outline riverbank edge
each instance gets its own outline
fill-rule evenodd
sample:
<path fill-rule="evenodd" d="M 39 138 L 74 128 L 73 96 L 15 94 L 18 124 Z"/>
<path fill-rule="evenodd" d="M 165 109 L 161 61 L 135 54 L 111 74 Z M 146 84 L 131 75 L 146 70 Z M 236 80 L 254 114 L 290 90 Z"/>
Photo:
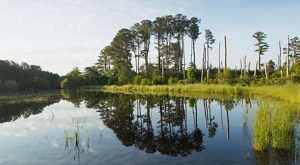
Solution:
<path fill-rule="evenodd" d="M 119 86 L 115 85 L 105 86 L 85 86 L 80 88 L 88 91 L 94 91 L 114 93 L 137 94 L 163 95 L 178 96 L 190 96 L 194 97 L 206 95 L 218 95 L 234 97 L 238 96 L 254 97 L 260 97 L 277 99 L 289 102 L 300 104 L 300 84 L 287 84 L 283 85 L 261 86 L 241 86 L 237 85 L 233 86 L 227 85 L 203 84 L 189 84 L 185 85 L 125 85 Z"/>

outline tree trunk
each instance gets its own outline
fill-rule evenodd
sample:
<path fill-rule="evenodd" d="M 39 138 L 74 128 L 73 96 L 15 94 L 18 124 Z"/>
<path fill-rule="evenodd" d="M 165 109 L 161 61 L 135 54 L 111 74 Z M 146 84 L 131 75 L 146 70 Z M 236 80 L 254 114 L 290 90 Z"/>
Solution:
<path fill-rule="evenodd" d="M 190 66 L 193 67 L 194 66 L 193 61 L 193 39 L 191 39 L 191 48 L 190 61 Z"/>
<path fill-rule="evenodd" d="M 183 34 L 181 39 L 182 41 L 181 40 L 182 44 L 182 48 L 181 53 L 182 57 L 181 64 L 182 66 L 183 80 L 187 79 L 185 77 L 185 60 L 184 45 L 184 39 Z M 182 61 L 183 59 L 183 63 L 182 65 Z"/>
<path fill-rule="evenodd" d="M 281 54 L 282 56 L 281 47 L 281 42 L 279 40 L 279 50 L 278 63 L 279 68 L 281 68 Z"/>
<path fill-rule="evenodd" d="M 220 64 L 221 66 L 220 61 L 220 47 L 221 43 L 219 41 L 219 47 L 218 51 L 219 49 L 218 54 L 218 74 L 220 74 Z"/>
<path fill-rule="evenodd" d="M 258 65 L 257 67 L 258 63 L 259 62 L 256 62 L 254 74 L 254 77 L 257 77 L 257 69 Z"/>
<path fill-rule="evenodd" d="M 225 59 L 224 72 L 225 74 L 227 67 L 227 40 L 225 35 L 224 37 L 224 41 L 225 55 Z"/>
<path fill-rule="evenodd" d="M 148 45 L 147 41 L 145 42 L 144 43 L 144 50 L 145 58 L 144 56 L 145 60 L 145 73 L 148 78 L 148 53 L 149 49 L 148 51 Z"/>
<path fill-rule="evenodd" d="M 244 78 L 246 76 L 246 72 L 247 72 L 246 68 L 247 68 L 246 60 L 246 56 L 244 56 Z"/>
<path fill-rule="evenodd" d="M 160 48 L 161 50 L 160 46 L 161 48 L 160 39 L 161 41 L 160 36 L 159 34 L 157 40 L 158 38 L 158 49 L 157 47 L 158 51 L 158 68 L 160 74 L 161 72 L 161 57 Z"/>
<path fill-rule="evenodd" d="M 259 52 L 259 56 L 258 65 L 260 72 L 261 70 L 261 56 Z"/>
<path fill-rule="evenodd" d="M 140 55 L 140 44 L 138 42 L 138 51 L 137 55 L 138 53 L 137 62 L 137 73 L 139 73 L 139 69 L 140 65 L 139 61 Z"/>
<path fill-rule="evenodd" d="M 266 62 L 265 64 L 265 74 L 267 80 L 268 78 L 268 66 Z"/>
<path fill-rule="evenodd" d="M 207 79 L 209 79 L 209 73 L 210 69 L 209 62 L 209 45 L 207 42 Z"/>
<path fill-rule="evenodd" d="M 286 59 L 287 63 L 286 68 L 286 76 L 288 79 L 289 75 L 289 37 L 288 35 L 287 48 L 287 54 Z"/>
<path fill-rule="evenodd" d="M 243 65 L 242 60 L 240 60 L 240 78 L 244 77 L 243 76 L 243 69 L 242 65 L 242 63 Z"/>
<path fill-rule="evenodd" d="M 194 61 L 193 59 L 194 63 L 194 69 L 196 69 L 195 56 L 195 40 L 193 40 L 193 55 Z"/>
<path fill-rule="evenodd" d="M 205 63 L 206 49 L 204 44 L 203 48 L 203 52 L 202 61 L 202 65 L 201 78 L 201 83 L 203 81 L 204 73 L 205 64 L 206 62 Z"/>

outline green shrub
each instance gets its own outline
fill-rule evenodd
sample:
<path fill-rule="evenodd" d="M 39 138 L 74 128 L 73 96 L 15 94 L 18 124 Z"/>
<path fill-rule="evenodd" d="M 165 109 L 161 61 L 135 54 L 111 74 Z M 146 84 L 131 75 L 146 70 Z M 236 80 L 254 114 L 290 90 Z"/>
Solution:
<path fill-rule="evenodd" d="M 291 77 L 294 81 L 299 82 L 300 82 L 300 59 L 297 59 L 293 65 L 292 64 L 291 73 Z"/>
<path fill-rule="evenodd" d="M 135 76 L 134 79 L 134 84 L 140 85 L 142 81 L 143 77 L 144 76 L 139 75 L 137 76 Z"/>
<path fill-rule="evenodd" d="M 152 85 L 152 81 L 151 80 L 147 78 L 143 78 L 141 82 L 141 85 Z"/>
<path fill-rule="evenodd" d="M 152 79 L 152 84 L 158 85 L 163 84 L 163 77 L 160 75 L 154 75 Z"/>
<path fill-rule="evenodd" d="M 188 68 L 187 75 L 187 80 L 190 82 L 194 82 L 196 79 L 196 69 L 192 68 Z"/>
<path fill-rule="evenodd" d="M 176 84 L 178 82 L 178 78 L 176 78 L 170 77 L 168 80 L 168 84 L 171 85 Z"/>

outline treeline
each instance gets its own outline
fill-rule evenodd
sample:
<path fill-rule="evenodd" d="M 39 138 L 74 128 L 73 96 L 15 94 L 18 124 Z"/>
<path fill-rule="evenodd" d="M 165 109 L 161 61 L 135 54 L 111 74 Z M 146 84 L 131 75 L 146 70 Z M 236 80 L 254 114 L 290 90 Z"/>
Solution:
<path fill-rule="evenodd" d="M 30 65 L 24 62 L 20 64 L 16 63 L 12 61 L 8 61 L 0 60 L 0 92 L 24 91 L 44 90 L 57 89 L 61 88 L 60 87 L 60 76 L 57 74 L 52 73 L 47 71 L 43 71 L 40 66 L 34 65 Z"/>
<path fill-rule="evenodd" d="M 267 37 L 265 33 L 259 31 L 254 33 L 253 36 L 257 41 L 254 45 L 255 51 L 258 55 L 258 60 L 254 65 L 256 69 L 250 70 L 251 63 L 248 61 L 246 56 L 242 58 L 240 64 L 238 64 L 232 69 L 226 65 L 232 59 L 227 54 L 227 44 L 226 35 L 224 38 L 224 57 L 221 53 L 221 44 L 219 41 L 218 48 L 219 52 L 218 57 L 213 59 L 218 59 L 218 67 L 212 66 L 210 61 L 211 57 L 210 52 L 216 41 L 211 30 L 205 29 L 202 36 L 199 27 L 201 19 L 194 17 L 190 18 L 181 14 L 158 17 L 154 21 L 144 20 L 135 24 L 129 29 L 120 29 L 110 44 L 101 50 L 97 63 L 90 67 L 85 68 L 83 74 L 76 69 L 66 75 L 61 83 L 62 87 L 69 87 L 81 85 L 129 84 L 130 83 L 148 85 L 155 84 L 192 83 L 196 82 L 230 84 L 240 83 L 244 85 L 257 84 L 273 84 L 284 83 L 287 79 L 292 79 L 296 81 L 300 81 L 300 63 L 299 59 L 300 53 L 300 40 L 296 37 L 289 39 L 286 48 L 281 48 L 281 43 L 279 46 L 278 60 L 277 65 L 272 60 L 265 62 L 261 62 L 261 56 L 265 54 L 269 49 L 269 45 L 264 41 Z M 205 41 L 201 55 L 201 66 L 196 66 L 196 55 L 201 54 L 195 52 L 196 41 L 200 36 L 204 37 Z M 150 55 L 157 54 L 155 63 L 149 63 Z M 150 52 L 150 44 L 154 44 L 157 53 Z M 189 48 L 185 48 L 186 38 L 191 40 Z M 190 49 L 190 54 L 186 54 L 186 49 Z M 186 56 L 190 56 L 190 61 L 186 61 Z M 285 56 L 285 60 L 281 62 L 282 57 Z M 75 78 L 73 73 L 77 73 Z"/>

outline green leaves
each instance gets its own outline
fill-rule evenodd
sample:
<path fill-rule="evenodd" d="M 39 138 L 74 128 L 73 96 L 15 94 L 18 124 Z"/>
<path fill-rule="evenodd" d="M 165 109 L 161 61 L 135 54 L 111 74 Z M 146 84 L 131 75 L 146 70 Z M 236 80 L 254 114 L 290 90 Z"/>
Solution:
<path fill-rule="evenodd" d="M 258 42 L 254 45 L 258 48 L 254 51 L 257 52 L 258 52 L 260 56 L 261 55 L 265 55 L 264 54 L 267 50 L 268 52 L 269 46 L 264 40 L 267 38 L 266 34 L 260 31 L 256 32 L 253 35 L 253 36 L 257 41 Z"/>
<path fill-rule="evenodd" d="M 210 45 L 215 43 L 215 41 L 214 37 L 212 33 L 209 29 L 205 29 L 205 37 L 206 43 L 208 46 L 208 48 L 212 48 L 208 45 Z"/>

